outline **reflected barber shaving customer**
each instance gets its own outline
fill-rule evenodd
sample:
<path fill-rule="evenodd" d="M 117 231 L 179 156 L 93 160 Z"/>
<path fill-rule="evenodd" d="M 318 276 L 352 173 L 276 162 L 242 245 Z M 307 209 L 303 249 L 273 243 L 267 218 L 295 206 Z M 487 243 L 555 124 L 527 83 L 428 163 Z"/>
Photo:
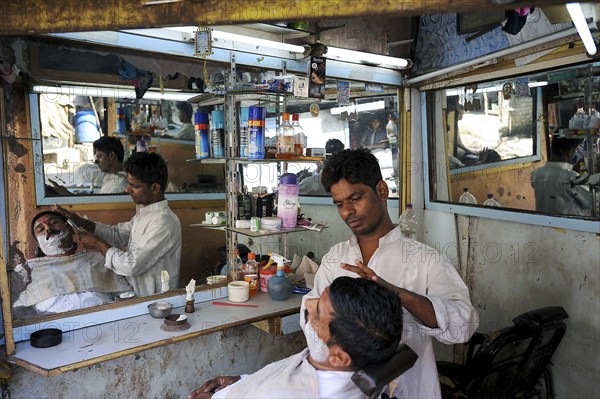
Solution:
<path fill-rule="evenodd" d="M 105 255 L 105 267 L 126 278 L 133 288 L 137 296 L 145 296 L 158 293 L 162 291 L 161 271 L 166 271 L 169 276 L 169 290 L 177 287 L 179 278 L 181 253 L 181 230 L 179 218 L 169 207 L 164 192 L 168 178 L 167 164 L 159 154 L 143 152 L 135 153 L 126 160 L 124 167 L 128 177 L 128 184 L 125 191 L 129 194 L 136 205 L 136 213 L 130 221 L 111 225 L 95 222 L 84 218 L 59 206 L 55 206 L 58 211 L 76 223 L 81 229 L 80 235 L 83 246 L 89 250 L 96 250 Z"/>
<path fill-rule="evenodd" d="M 11 274 L 11 289 L 14 300 L 14 309 L 16 318 L 39 314 L 56 313 L 96 306 L 112 302 L 119 295 L 132 289 L 125 278 L 114 273 L 104 267 L 104 256 L 98 251 L 80 251 L 74 236 L 74 228 L 67 224 L 67 219 L 59 213 L 52 211 L 43 211 L 34 216 L 31 223 L 31 233 L 38 243 L 38 257 L 17 265 Z"/>

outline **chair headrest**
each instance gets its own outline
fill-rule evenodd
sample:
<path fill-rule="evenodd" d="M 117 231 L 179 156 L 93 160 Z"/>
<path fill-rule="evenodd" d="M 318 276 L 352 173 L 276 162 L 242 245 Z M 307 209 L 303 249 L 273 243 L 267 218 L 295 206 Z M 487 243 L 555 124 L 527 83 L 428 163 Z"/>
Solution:
<path fill-rule="evenodd" d="M 384 387 L 397 377 L 412 367 L 417 360 L 418 356 L 411 348 L 404 344 L 401 344 L 393 356 L 386 360 L 381 362 L 367 365 L 362 369 L 357 371 L 352 375 L 351 379 L 370 399 L 375 398 L 380 394 Z"/>

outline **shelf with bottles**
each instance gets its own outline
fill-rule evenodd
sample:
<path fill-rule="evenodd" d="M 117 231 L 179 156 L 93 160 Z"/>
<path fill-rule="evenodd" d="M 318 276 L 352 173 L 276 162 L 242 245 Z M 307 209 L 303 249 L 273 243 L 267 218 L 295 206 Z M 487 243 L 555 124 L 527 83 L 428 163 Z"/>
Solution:
<path fill-rule="evenodd" d="M 554 135 L 564 138 L 571 138 L 580 139 L 584 138 L 588 135 L 595 137 L 600 137 L 600 128 L 581 128 L 579 129 L 561 129 Z"/>

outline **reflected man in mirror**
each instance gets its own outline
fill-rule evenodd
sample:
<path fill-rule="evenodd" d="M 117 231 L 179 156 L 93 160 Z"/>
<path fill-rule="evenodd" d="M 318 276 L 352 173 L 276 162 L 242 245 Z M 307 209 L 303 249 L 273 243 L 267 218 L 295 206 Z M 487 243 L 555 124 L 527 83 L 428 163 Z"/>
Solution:
<path fill-rule="evenodd" d="M 127 178 L 127 174 L 124 170 L 123 164 L 124 158 L 124 149 L 122 143 L 118 138 L 110 136 L 104 136 L 93 142 L 94 155 L 96 164 L 104 174 L 100 190 L 100 194 L 118 193 L 124 193 L 128 183 Z"/>
<path fill-rule="evenodd" d="M 299 193 L 302 195 L 320 195 L 325 196 L 329 195 L 321 183 L 321 177 L 323 164 L 320 160 L 317 164 L 317 169 L 316 173 L 304 178 L 299 181 Z M 333 138 L 326 141 L 325 150 L 328 158 L 344 150 L 344 143 L 338 139 Z"/>
<path fill-rule="evenodd" d="M 573 165 L 569 162 L 582 140 L 577 139 L 553 137 L 551 144 L 551 154 L 546 165 L 533 171 L 531 175 L 531 184 L 535 191 L 536 211 L 540 212 L 571 215 L 590 216 L 593 202 L 592 195 L 588 188 L 583 185 L 571 185 L 572 181 L 580 175 L 573 170 Z"/>
<path fill-rule="evenodd" d="M 194 126 L 192 122 L 193 112 L 193 108 L 191 104 L 187 102 L 182 101 L 178 102 L 176 106 L 179 112 L 178 116 L 181 122 L 180 130 L 172 133 L 168 133 L 175 139 L 186 140 L 195 140 L 195 133 Z"/>
<path fill-rule="evenodd" d="M 351 379 L 353 372 L 369 364 L 380 363 L 394 355 L 399 345 L 402 332 L 402 308 L 399 297 L 389 290 L 375 282 L 359 278 L 339 277 L 326 288 L 320 297 L 306 300 L 304 331 L 308 347 L 298 354 L 268 365 L 251 375 L 239 376 L 223 376 L 212 379 L 189 394 L 188 399 L 218 398 L 367 398 Z"/>
<path fill-rule="evenodd" d="M 101 186 L 98 194 L 123 194 L 127 185 L 127 174 L 123 169 L 124 151 L 122 143 L 118 138 L 110 136 L 103 136 L 92 143 L 96 165 L 84 164 L 82 168 L 88 167 L 93 170 L 83 175 L 92 175 L 92 181 L 97 181 L 101 178 Z M 50 195 L 58 196 L 67 195 L 73 195 L 73 193 L 52 179 L 48 179 L 52 186 L 46 184 L 46 192 Z M 96 166 L 100 170 L 100 172 L 97 171 Z"/>
<path fill-rule="evenodd" d="M 67 224 L 67 219 L 59 213 L 51 211 L 43 211 L 34 216 L 31 225 L 31 231 L 38 243 L 38 257 L 16 266 L 11 275 L 11 289 L 14 300 L 13 306 L 17 318 L 42 314 L 63 312 L 105 304 L 114 301 L 116 295 L 132 289 L 125 279 L 104 267 L 104 256 L 98 251 L 77 252 L 77 246 L 73 236 L 73 228 Z"/>
<path fill-rule="evenodd" d="M 136 213 L 130 221 L 111 225 L 91 221 L 58 206 L 57 210 L 81 227 L 81 241 L 86 249 L 99 251 L 106 256 L 105 267 L 126 278 L 133 288 L 137 296 L 145 296 L 162 292 L 161 271 L 165 270 L 169 275 L 169 289 L 176 289 L 179 279 L 181 251 L 181 231 L 180 222 L 176 214 L 171 211 L 165 198 L 164 193 L 168 178 L 167 166 L 164 159 L 157 153 L 140 152 L 134 154 L 125 161 L 124 168 L 128 175 L 128 185 L 126 190 L 136 205 Z"/>

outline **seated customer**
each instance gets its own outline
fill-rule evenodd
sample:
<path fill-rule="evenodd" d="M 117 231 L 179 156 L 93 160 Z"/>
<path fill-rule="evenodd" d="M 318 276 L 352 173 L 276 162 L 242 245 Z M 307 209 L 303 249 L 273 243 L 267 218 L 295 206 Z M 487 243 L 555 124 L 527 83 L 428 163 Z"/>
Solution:
<path fill-rule="evenodd" d="M 299 191 L 300 195 L 316 195 L 329 196 L 329 194 L 322 185 L 321 180 L 323 166 L 323 162 L 319 161 L 317 164 L 317 169 L 316 173 L 299 181 Z M 329 139 L 326 143 L 325 147 L 327 158 L 344 150 L 344 144 L 338 139 Z"/>
<path fill-rule="evenodd" d="M 587 187 L 580 185 L 572 186 L 570 181 L 580 176 L 573 170 L 573 166 L 569 161 L 573 156 L 581 140 L 567 138 L 553 137 L 551 145 L 551 155 L 546 165 L 533 171 L 531 175 L 531 183 L 535 193 L 536 211 L 549 213 L 587 216 L 591 215 L 593 201 L 592 194 Z"/>
<path fill-rule="evenodd" d="M 306 324 L 304 328 L 308 348 L 295 355 L 268 365 L 251 375 L 232 377 L 216 377 L 189 394 L 188 399 L 213 398 L 361 398 L 366 397 L 351 380 L 353 373 L 367 365 L 389 359 L 397 351 L 402 331 L 402 309 L 399 297 L 386 288 L 372 281 L 360 278 L 338 277 L 323 293 L 321 297 L 306 300 Z"/>
<path fill-rule="evenodd" d="M 36 215 L 32 220 L 31 231 L 38 242 L 42 257 L 31 259 L 15 267 L 11 275 L 11 287 L 16 315 L 30 313 L 28 307 L 33 307 L 37 313 L 55 313 L 69 311 L 112 302 L 116 294 L 132 289 L 125 279 L 104 268 L 104 256 L 98 252 L 76 252 L 76 244 L 73 239 L 73 230 L 66 222 L 66 218 L 57 212 L 45 211 Z"/>

